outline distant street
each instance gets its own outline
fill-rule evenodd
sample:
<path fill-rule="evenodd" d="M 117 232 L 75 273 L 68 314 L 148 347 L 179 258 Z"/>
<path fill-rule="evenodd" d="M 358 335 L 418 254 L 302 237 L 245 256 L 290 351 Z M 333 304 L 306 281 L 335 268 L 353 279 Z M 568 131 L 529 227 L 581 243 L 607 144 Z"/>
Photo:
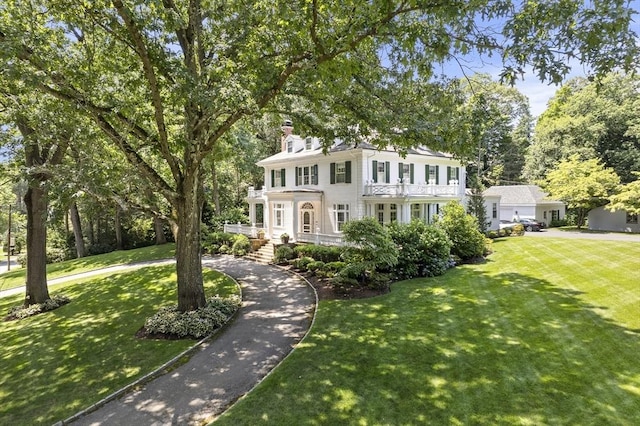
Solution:
<path fill-rule="evenodd" d="M 0 274 L 7 272 L 7 258 L 6 254 L 3 253 L 2 257 L 0 259 Z M 18 263 L 17 262 L 17 256 L 12 256 L 11 258 L 11 262 L 10 269 L 12 270 L 16 269 L 20 267 Z"/>
<path fill-rule="evenodd" d="M 550 229 L 545 229 L 540 232 L 526 232 L 526 236 L 531 237 L 555 237 L 560 238 L 583 239 L 603 240 L 624 241 L 640 242 L 640 234 L 634 233 L 599 232 L 565 231 L 554 228 L 548 228 Z"/>

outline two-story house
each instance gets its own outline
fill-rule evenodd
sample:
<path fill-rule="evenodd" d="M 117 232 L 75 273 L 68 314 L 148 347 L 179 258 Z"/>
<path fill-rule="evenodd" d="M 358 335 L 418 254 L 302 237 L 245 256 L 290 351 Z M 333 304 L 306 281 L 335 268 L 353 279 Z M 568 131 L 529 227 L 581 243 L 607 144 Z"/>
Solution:
<path fill-rule="evenodd" d="M 264 229 L 267 238 L 276 238 L 287 232 L 293 241 L 323 242 L 328 243 L 340 241 L 342 226 L 351 219 L 358 219 L 367 216 L 374 217 L 384 224 L 396 221 L 405 223 L 416 217 L 430 222 L 444 204 L 452 200 L 462 201 L 465 194 L 465 170 L 461 163 L 448 154 L 433 151 L 425 147 L 410 149 L 404 158 L 391 148 L 380 150 L 370 144 L 361 142 L 336 141 L 325 154 L 318 138 L 294 136 L 289 122 L 283 126 L 282 152 L 257 162 L 264 170 L 264 187 L 260 190 L 250 188 L 247 199 L 251 222 L 256 223 L 258 212 L 262 213 L 263 223 L 253 226 Z"/>

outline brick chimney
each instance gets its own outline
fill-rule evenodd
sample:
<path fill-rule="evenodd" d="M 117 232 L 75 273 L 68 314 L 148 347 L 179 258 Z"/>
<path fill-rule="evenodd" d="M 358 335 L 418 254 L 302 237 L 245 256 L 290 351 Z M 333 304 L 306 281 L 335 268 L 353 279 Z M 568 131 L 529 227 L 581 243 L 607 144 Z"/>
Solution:
<path fill-rule="evenodd" d="M 287 147 L 285 141 L 285 140 L 288 136 L 292 134 L 293 130 L 293 125 L 291 120 L 285 120 L 281 127 L 283 133 L 281 139 L 281 149 L 282 153 L 287 151 Z"/>

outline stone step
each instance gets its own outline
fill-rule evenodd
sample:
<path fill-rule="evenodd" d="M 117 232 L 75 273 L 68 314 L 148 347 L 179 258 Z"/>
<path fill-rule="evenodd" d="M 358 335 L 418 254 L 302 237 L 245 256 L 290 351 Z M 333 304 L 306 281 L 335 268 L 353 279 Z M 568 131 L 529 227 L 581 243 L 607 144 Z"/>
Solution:
<path fill-rule="evenodd" d="M 274 254 L 274 243 L 269 242 L 264 245 L 258 250 L 253 252 L 249 252 L 245 257 L 258 262 L 265 264 L 272 263 Z"/>

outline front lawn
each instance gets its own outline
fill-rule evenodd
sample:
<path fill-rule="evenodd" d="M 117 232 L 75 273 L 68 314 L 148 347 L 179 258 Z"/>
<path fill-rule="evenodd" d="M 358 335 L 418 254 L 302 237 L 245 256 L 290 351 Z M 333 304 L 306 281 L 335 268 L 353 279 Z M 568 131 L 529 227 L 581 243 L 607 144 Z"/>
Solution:
<path fill-rule="evenodd" d="M 47 278 L 50 279 L 64 276 L 103 268 L 111 266 L 153 260 L 170 258 L 174 258 L 175 246 L 174 242 L 166 244 L 128 250 L 119 250 L 104 254 L 66 261 L 47 265 Z M 0 275 L 0 290 L 5 290 L 25 285 L 26 270 L 22 267 Z"/>
<path fill-rule="evenodd" d="M 61 308 L 20 321 L 3 322 L 0 331 L 0 357 L 2 364 L 0 371 L 0 424 L 14 425 L 49 424 L 62 420 L 89 406 L 124 386 L 152 371 L 194 344 L 194 340 L 154 340 L 138 339 L 133 337 L 147 318 L 156 312 L 159 306 L 177 304 L 175 265 L 142 268 L 134 271 L 96 277 L 55 286 L 49 291 L 69 296 L 73 301 Z M 204 269 L 206 296 L 238 294 L 238 288 L 234 281 L 225 275 Z M 20 305 L 23 295 L 0 298 L 0 313 L 4 316 L 11 306 Z"/>
<path fill-rule="evenodd" d="M 221 417 L 215 425 L 264 424 L 357 424 L 368 425 L 439 424 L 526 425 L 551 424 L 636 425 L 640 408 L 640 271 L 639 243 L 521 237 L 494 242 L 494 253 L 485 264 L 463 265 L 435 278 L 412 280 L 394 284 L 390 294 L 366 300 L 321 301 L 313 329 L 304 341 L 264 382 Z"/>

